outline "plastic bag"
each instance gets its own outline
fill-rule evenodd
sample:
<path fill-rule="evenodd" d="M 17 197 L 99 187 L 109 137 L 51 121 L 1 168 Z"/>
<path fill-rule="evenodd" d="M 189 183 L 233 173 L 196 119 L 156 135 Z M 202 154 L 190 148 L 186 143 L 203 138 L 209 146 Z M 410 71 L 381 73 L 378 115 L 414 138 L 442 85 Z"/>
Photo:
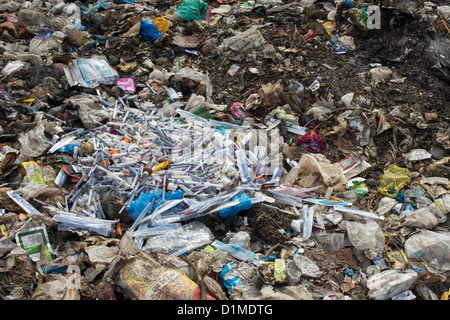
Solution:
<path fill-rule="evenodd" d="M 214 237 L 210 230 L 203 224 L 197 221 L 195 221 L 185 225 L 180 229 L 173 231 L 169 231 L 161 235 L 149 238 L 146 243 L 142 248 L 143 251 L 152 251 L 174 256 L 178 256 L 205 245 L 211 244 L 214 240 Z"/>
<path fill-rule="evenodd" d="M 204 105 L 205 101 L 205 97 L 204 97 L 201 95 L 196 95 L 195 93 L 191 94 L 191 95 L 184 108 L 185 111 L 189 112 L 194 113 L 197 111 Z"/>
<path fill-rule="evenodd" d="M 241 211 L 250 209 L 252 205 L 252 201 L 250 197 L 245 193 L 240 193 L 240 194 L 232 198 L 232 201 L 240 201 L 240 203 L 234 206 L 220 210 L 218 214 L 223 218 L 231 218 L 238 214 Z"/>
<path fill-rule="evenodd" d="M 188 21 L 192 21 L 198 19 L 203 20 L 206 16 L 207 10 L 209 6 L 208 4 L 201 0 L 184 0 L 175 12 L 175 14 L 183 19 L 183 20 Z"/>
<path fill-rule="evenodd" d="M 346 183 L 346 179 L 343 173 L 343 170 L 339 163 L 332 164 L 323 154 L 304 154 L 301 158 L 296 167 L 293 168 L 285 177 L 283 183 L 294 183 L 296 178 L 298 177 L 298 174 L 305 170 L 311 173 L 318 173 L 321 177 L 324 184 L 328 186 L 334 186 Z"/>
<path fill-rule="evenodd" d="M 396 197 L 401 189 L 410 183 L 411 179 L 411 175 L 408 169 L 399 167 L 395 165 L 389 165 L 384 171 L 379 183 L 378 190 L 382 195 L 394 198 Z"/>
<path fill-rule="evenodd" d="M 155 192 L 153 189 L 149 192 L 140 194 L 138 198 L 130 203 L 128 210 L 128 214 L 131 219 L 136 220 L 147 205 L 151 202 Z M 178 190 L 174 192 L 166 192 L 165 197 L 165 201 L 173 200 L 177 200 L 183 197 L 183 190 Z M 162 197 L 162 191 L 158 189 L 155 196 L 155 200 L 153 206 L 148 212 L 151 212 L 161 205 Z"/>
<path fill-rule="evenodd" d="M 206 97 L 207 101 L 211 101 L 211 97 L 213 89 L 212 84 L 208 75 L 189 67 L 184 67 L 182 68 L 176 72 L 176 77 L 178 77 L 182 79 L 187 79 L 185 78 L 198 82 L 206 87 Z"/>
<path fill-rule="evenodd" d="M 409 289 L 418 276 L 418 274 L 411 270 L 406 270 L 400 274 L 397 270 L 392 269 L 374 275 L 367 279 L 367 284 L 368 292 L 370 299 L 379 300 L 384 300 L 389 299 Z"/>
<path fill-rule="evenodd" d="M 379 202 L 377 210 L 377 214 L 381 216 L 383 216 L 387 213 L 391 211 L 397 203 L 398 202 L 394 199 L 389 197 L 383 197 Z"/>
<path fill-rule="evenodd" d="M 236 35 L 223 40 L 221 47 L 229 48 L 235 51 L 240 52 L 253 49 L 260 50 L 264 49 L 265 42 L 263 37 L 256 27 L 252 27 L 247 30 Z"/>
<path fill-rule="evenodd" d="M 302 283 L 301 285 L 287 286 L 280 286 L 282 287 L 266 285 L 261 290 L 261 298 L 258 300 L 314 300 L 314 298 L 311 293 L 310 293 L 306 284 Z"/>
<path fill-rule="evenodd" d="M 230 235 L 230 239 L 229 239 L 228 243 L 233 245 L 238 246 L 246 250 L 249 250 L 250 246 L 250 235 L 248 232 L 242 231 L 240 231 L 236 233 Z"/>
<path fill-rule="evenodd" d="M 428 159 L 431 159 L 432 156 L 431 153 L 430 153 L 424 149 L 414 149 L 409 152 L 403 155 L 405 158 L 412 162 L 415 161 L 420 161 Z"/>
<path fill-rule="evenodd" d="M 68 281 L 70 281 L 69 277 L 65 276 L 61 274 L 48 274 L 44 283 L 40 283 L 36 288 L 33 293 L 31 300 L 60 300 L 67 299 L 68 301 L 68 296 L 65 294 L 69 294 L 68 290 L 73 288 L 73 285 Z M 70 278 L 73 276 L 70 274 Z"/>
<path fill-rule="evenodd" d="M 435 203 L 427 207 L 418 209 L 411 212 L 405 213 L 405 219 L 402 225 L 405 226 L 411 227 L 428 229 L 432 229 L 442 222 L 446 222 L 446 217 L 442 213 Z"/>
<path fill-rule="evenodd" d="M 49 147 L 48 140 L 45 135 L 45 129 L 43 124 L 39 123 L 36 127 L 32 129 L 25 133 L 21 133 L 18 139 L 21 145 L 20 152 L 20 156 L 24 158 L 30 158 L 37 157 L 43 154 L 45 150 Z"/>
<path fill-rule="evenodd" d="M 291 260 L 287 262 L 286 267 L 286 277 L 288 285 L 291 286 L 299 283 L 300 282 L 301 272 L 297 267 L 294 261 L 292 260 Z"/>
<path fill-rule="evenodd" d="M 223 270 L 219 273 L 223 283 L 229 292 L 231 292 L 233 288 L 234 287 L 243 285 L 243 278 L 242 280 L 239 273 L 236 269 L 237 264 L 233 261 L 224 266 Z"/>
<path fill-rule="evenodd" d="M 108 120 L 110 115 L 109 111 L 105 110 L 101 104 L 94 98 L 86 95 L 75 95 L 70 98 L 69 103 L 78 110 L 78 115 L 80 119 L 85 127 L 90 129 L 98 126 L 98 124 L 105 120 Z"/>
<path fill-rule="evenodd" d="M 155 24 L 149 21 L 143 20 L 141 23 L 139 32 L 142 37 L 144 41 L 147 41 L 151 42 L 157 39 L 162 36 L 162 35 Z"/>
<path fill-rule="evenodd" d="M 248 263 L 243 262 L 239 263 L 232 261 L 224 266 L 223 270 L 221 271 L 219 275 L 230 294 L 231 300 L 253 300 L 260 299 L 260 294 L 259 290 L 260 284 L 260 276 L 256 267 Z"/>
<path fill-rule="evenodd" d="M 116 257 L 119 253 L 119 249 L 117 246 L 111 247 L 109 247 L 105 245 L 93 245 L 86 248 L 85 251 L 87 254 L 90 262 L 94 265 L 100 264 L 107 265 L 108 265 L 113 262 Z"/>
<path fill-rule="evenodd" d="M 157 26 L 158 30 L 161 34 L 163 34 L 168 31 L 168 30 L 170 26 L 170 22 L 166 19 L 162 17 L 158 17 L 154 19 L 153 18 L 152 23 Z"/>
<path fill-rule="evenodd" d="M 319 277 L 324 273 L 319 268 L 313 261 L 306 257 L 301 255 L 295 255 L 293 259 L 294 262 L 296 266 L 302 275 L 303 276 L 315 278 Z"/>
<path fill-rule="evenodd" d="M 385 237 L 382 230 L 378 224 L 372 220 L 368 219 L 365 224 L 353 221 L 342 221 L 338 226 L 343 229 L 347 232 L 349 240 L 356 249 L 364 250 L 365 249 L 376 249 L 383 250 L 385 241 Z"/>
<path fill-rule="evenodd" d="M 404 248 L 406 256 L 410 259 L 415 258 L 423 259 L 431 266 L 435 268 L 440 269 L 445 272 L 450 270 L 450 258 L 449 254 L 450 250 L 450 233 L 439 233 L 428 230 L 421 230 L 421 232 L 413 235 L 406 240 Z"/>
<path fill-rule="evenodd" d="M 32 39 L 30 40 L 29 45 L 29 52 L 32 54 L 40 55 L 41 56 L 45 56 L 49 55 L 50 50 L 58 48 L 56 43 L 53 39 L 53 35 L 54 31 L 53 29 L 50 29 L 46 31 L 37 35 Z"/>

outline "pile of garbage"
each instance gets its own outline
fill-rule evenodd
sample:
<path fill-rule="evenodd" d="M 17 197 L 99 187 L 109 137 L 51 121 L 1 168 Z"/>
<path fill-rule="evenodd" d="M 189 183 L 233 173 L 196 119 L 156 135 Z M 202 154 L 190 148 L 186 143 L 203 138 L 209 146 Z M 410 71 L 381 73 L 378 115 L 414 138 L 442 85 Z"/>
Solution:
<path fill-rule="evenodd" d="M 0 1 L 0 252 L 1 256 L 0 297 L 5 300 L 449 300 L 450 288 L 450 225 L 446 218 L 450 211 L 449 154 L 450 7 L 443 1 L 395 0 L 379 2 L 343 0 L 260 0 L 256 1 L 214 0 L 157 1 L 153 0 L 71 1 L 58 0 Z"/>

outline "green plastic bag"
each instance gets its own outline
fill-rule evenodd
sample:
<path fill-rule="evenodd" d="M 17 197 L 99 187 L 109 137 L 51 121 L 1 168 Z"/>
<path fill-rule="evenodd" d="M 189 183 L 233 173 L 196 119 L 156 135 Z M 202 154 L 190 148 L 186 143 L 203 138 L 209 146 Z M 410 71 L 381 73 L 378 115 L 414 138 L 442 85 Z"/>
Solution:
<path fill-rule="evenodd" d="M 209 4 L 208 4 L 201 0 L 184 0 L 180 6 L 175 12 L 175 14 L 182 18 L 183 20 L 188 21 L 192 21 L 197 19 L 204 20 L 206 16 Z"/>
<path fill-rule="evenodd" d="M 405 168 L 401 168 L 394 165 L 389 165 L 384 171 L 384 173 L 380 180 L 380 183 L 378 187 L 378 191 L 383 195 L 388 197 L 395 198 L 398 194 L 401 189 L 410 183 L 411 177 L 409 170 Z"/>

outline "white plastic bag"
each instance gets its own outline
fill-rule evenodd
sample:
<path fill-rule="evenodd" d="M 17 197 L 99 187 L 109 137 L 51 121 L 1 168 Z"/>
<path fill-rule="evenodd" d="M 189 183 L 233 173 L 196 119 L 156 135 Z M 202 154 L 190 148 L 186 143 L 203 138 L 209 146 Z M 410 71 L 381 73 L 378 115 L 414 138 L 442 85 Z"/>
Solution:
<path fill-rule="evenodd" d="M 146 251 L 153 251 L 175 256 L 178 256 L 205 245 L 211 244 L 214 241 L 214 237 L 210 230 L 201 222 L 194 221 L 183 226 L 182 228 L 175 231 L 170 231 L 162 235 L 149 238 L 141 250 Z"/>
<path fill-rule="evenodd" d="M 356 249 L 364 250 L 365 249 L 376 249 L 383 250 L 385 241 L 385 238 L 382 230 L 377 223 L 370 219 L 368 219 L 365 224 L 353 221 L 342 221 L 339 225 L 339 227 L 347 231 L 348 236 L 349 240 Z"/>
<path fill-rule="evenodd" d="M 18 139 L 21 145 L 20 152 L 21 157 L 26 158 L 30 158 L 37 157 L 43 154 L 46 149 L 50 146 L 49 142 L 45 135 L 45 129 L 43 124 L 39 123 L 36 127 L 32 129 L 27 132 L 20 134 Z"/>
<path fill-rule="evenodd" d="M 399 273 L 398 270 L 393 269 L 391 270 L 387 270 L 372 276 L 367 280 L 367 287 L 369 290 L 368 294 L 370 299 L 379 300 L 386 300 L 391 298 L 409 289 L 410 287 L 418 276 L 418 274 L 411 270 L 407 270 L 403 273 Z"/>
<path fill-rule="evenodd" d="M 442 213 L 435 203 L 432 203 L 430 206 L 423 208 L 418 209 L 413 211 L 406 214 L 405 219 L 403 223 L 403 226 L 428 229 L 431 230 L 439 224 L 445 222 L 447 218 Z"/>
<path fill-rule="evenodd" d="M 431 266 L 437 269 L 444 271 L 450 270 L 450 233 L 440 233 L 428 230 L 422 230 L 421 232 L 411 236 L 406 240 L 404 248 L 406 256 L 409 258 L 420 258 L 426 261 Z"/>
<path fill-rule="evenodd" d="M 264 48 L 265 41 L 261 34 L 257 29 L 257 27 L 252 27 L 246 31 L 238 34 L 229 38 L 223 40 L 223 44 L 220 45 L 233 50 L 239 52 L 246 50 L 254 49 L 261 50 Z"/>
<path fill-rule="evenodd" d="M 307 257 L 300 255 L 295 255 L 293 259 L 294 263 L 304 277 L 305 276 L 315 278 L 320 277 L 323 273 L 315 263 Z"/>

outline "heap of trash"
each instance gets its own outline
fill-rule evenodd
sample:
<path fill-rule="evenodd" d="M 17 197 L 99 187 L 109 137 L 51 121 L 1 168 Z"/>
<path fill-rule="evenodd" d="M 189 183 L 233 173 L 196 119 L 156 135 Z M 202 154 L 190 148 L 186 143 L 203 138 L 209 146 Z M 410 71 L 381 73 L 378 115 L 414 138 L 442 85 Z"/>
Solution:
<path fill-rule="evenodd" d="M 24 1 L 0 0 L 0 253 L 1 257 L 0 296 L 3 300 L 449 300 L 450 288 L 450 186 L 449 182 L 450 116 L 450 7 L 445 1 L 395 0 L 388 1 L 316 0 L 209 0 Z"/>

